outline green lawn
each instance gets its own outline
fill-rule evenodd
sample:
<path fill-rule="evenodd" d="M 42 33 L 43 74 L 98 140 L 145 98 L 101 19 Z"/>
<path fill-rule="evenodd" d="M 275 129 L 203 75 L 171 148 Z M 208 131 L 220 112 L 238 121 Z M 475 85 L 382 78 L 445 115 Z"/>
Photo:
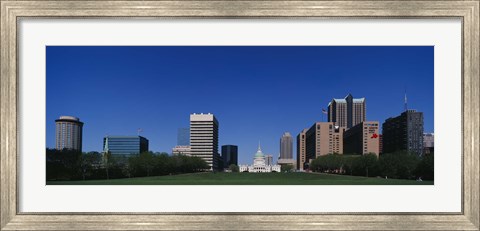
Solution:
<path fill-rule="evenodd" d="M 372 178 L 340 175 L 309 173 L 196 173 L 194 174 L 186 174 L 166 176 L 145 177 L 120 179 L 102 180 L 70 181 L 47 181 L 47 185 L 433 185 L 433 181 L 425 181 L 419 182 L 412 180 L 404 180 L 377 178 Z"/>

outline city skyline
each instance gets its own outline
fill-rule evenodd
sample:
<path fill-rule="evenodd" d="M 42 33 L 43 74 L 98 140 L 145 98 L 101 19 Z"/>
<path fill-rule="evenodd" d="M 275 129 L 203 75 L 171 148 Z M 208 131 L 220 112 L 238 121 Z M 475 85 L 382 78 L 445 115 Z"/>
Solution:
<path fill-rule="evenodd" d="M 398 116 L 403 110 L 404 89 L 407 88 L 409 107 L 425 113 L 425 132 L 433 132 L 433 47 L 52 47 L 48 46 L 47 54 L 47 147 L 55 147 L 55 126 L 51 121 L 62 115 L 70 115 L 78 117 L 85 123 L 83 131 L 83 151 L 102 151 L 102 138 L 106 135 L 132 135 L 137 133 L 138 128 L 143 128 L 141 135 L 149 139 L 152 151 L 171 153 L 171 149 L 176 145 L 178 128 L 187 127 L 189 122 L 188 116 L 192 113 L 212 113 L 219 119 L 219 146 L 228 144 L 239 145 L 238 164 L 251 163 L 259 139 L 265 152 L 273 154 L 275 160 L 279 154 L 278 140 L 285 131 L 295 135 L 316 122 L 322 122 L 322 112 L 333 98 L 341 98 L 350 93 L 356 97 L 366 97 L 367 103 L 366 119 L 383 123 L 387 118 Z M 69 81 L 78 85 L 82 91 L 74 94 L 58 87 Z M 204 92 L 210 93 L 197 102 L 195 96 Z M 194 86 L 201 89 L 190 93 Z"/>

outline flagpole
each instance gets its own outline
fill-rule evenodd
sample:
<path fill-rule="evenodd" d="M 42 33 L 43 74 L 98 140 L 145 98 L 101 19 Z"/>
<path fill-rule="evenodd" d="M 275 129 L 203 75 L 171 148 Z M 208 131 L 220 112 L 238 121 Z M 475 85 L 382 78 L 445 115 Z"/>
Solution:
<path fill-rule="evenodd" d="M 322 108 L 322 113 L 321 111 L 322 117 L 322 122 L 326 122 L 324 118 L 325 114 L 328 114 L 327 110 L 326 110 Z"/>

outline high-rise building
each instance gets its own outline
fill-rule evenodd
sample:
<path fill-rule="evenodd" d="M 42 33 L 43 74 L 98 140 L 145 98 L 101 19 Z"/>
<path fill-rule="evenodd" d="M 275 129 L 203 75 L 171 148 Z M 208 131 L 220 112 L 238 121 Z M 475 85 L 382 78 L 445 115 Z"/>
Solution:
<path fill-rule="evenodd" d="M 305 160 L 307 163 L 316 158 L 320 156 L 334 153 L 343 154 L 343 136 L 345 131 L 345 127 L 340 127 L 334 124 L 334 122 L 316 122 L 312 127 L 306 131 L 305 138 L 305 154 L 306 158 Z"/>
<path fill-rule="evenodd" d="M 177 137 L 177 146 L 189 146 L 190 144 L 190 129 L 188 128 L 178 128 Z"/>
<path fill-rule="evenodd" d="M 239 166 L 238 165 L 238 146 L 234 145 L 223 145 L 221 148 L 221 153 L 223 161 L 223 168 L 227 168 L 232 164 Z"/>
<path fill-rule="evenodd" d="M 328 105 L 328 122 L 334 122 L 337 126 L 341 127 L 345 127 L 348 129 L 366 120 L 366 103 L 365 98 L 354 98 L 350 93 L 343 99 L 333 99 Z"/>
<path fill-rule="evenodd" d="M 382 154 L 383 154 L 383 136 L 381 133 L 379 136 L 379 153 Z"/>
<path fill-rule="evenodd" d="M 147 152 L 149 149 L 149 141 L 145 137 L 139 136 L 106 136 L 103 140 L 103 148 L 104 152 L 110 152 L 111 155 L 115 157 L 128 157 L 132 155 L 139 154 L 143 152 Z"/>
<path fill-rule="evenodd" d="M 379 121 L 365 121 L 360 123 L 345 131 L 344 136 L 344 146 L 343 153 L 348 154 L 358 154 L 365 155 L 363 154 L 373 153 L 379 156 L 379 138 Z"/>
<path fill-rule="evenodd" d="M 306 162 L 306 133 L 308 129 L 303 129 L 297 136 L 297 169 L 302 170 L 304 170 L 304 166 Z"/>
<path fill-rule="evenodd" d="M 289 132 L 285 132 L 282 136 L 280 140 L 280 159 L 293 159 L 293 142 L 291 134 Z"/>
<path fill-rule="evenodd" d="M 77 150 L 81 152 L 82 150 L 82 134 L 83 122 L 80 121 L 79 118 L 71 116 L 60 116 L 60 119 L 55 120 L 56 124 L 56 143 L 55 147 L 57 150 L 68 149 Z"/>
<path fill-rule="evenodd" d="M 382 125 L 383 140 L 383 153 L 392 153 L 396 151 L 407 151 L 418 155 L 422 155 L 423 149 L 423 134 L 424 130 L 423 113 L 415 110 L 407 110 L 400 115 L 396 117 L 392 118 L 388 118 Z"/>
<path fill-rule="evenodd" d="M 274 165 L 273 160 L 273 155 L 269 154 L 268 154 L 266 155 L 265 156 L 265 162 L 267 166 L 270 165 Z"/>
<path fill-rule="evenodd" d="M 296 162 L 293 158 L 293 139 L 290 133 L 289 132 L 285 132 L 280 139 L 280 153 L 279 158 L 277 162 L 277 164 L 282 165 L 291 165 L 294 169 L 296 166 Z"/>
<path fill-rule="evenodd" d="M 190 115 L 190 136 L 191 156 L 199 157 L 206 161 L 210 168 L 210 170 L 217 170 L 219 167 L 219 162 L 221 158 L 218 152 L 218 132 L 219 124 L 217 120 L 214 115 L 209 113 L 207 114 L 197 114 L 195 113 Z"/>

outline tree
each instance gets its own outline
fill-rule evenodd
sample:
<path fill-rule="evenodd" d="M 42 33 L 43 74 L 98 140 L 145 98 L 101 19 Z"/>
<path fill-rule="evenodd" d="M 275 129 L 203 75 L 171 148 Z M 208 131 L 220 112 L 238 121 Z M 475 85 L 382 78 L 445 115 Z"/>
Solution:
<path fill-rule="evenodd" d="M 82 154 L 80 151 L 69 149 L 58 150 L 54 149 L 46 149 L 46 161 L 47 175 L 47 179 L 52 180 L 64 180 L 81 179 L 81 158 Z"/>
<path fill-rule="evenodd" d="M 233 164 L 232 163 L 229 167 L 229 170 L 232 172 L 239 172 L 239 167 L 237 165 Z"/>
<path fill-rule="evenodd" d="M 204 160 L 198 157 L 191 157 L 189 158 L 193 158 L 194 165 L 193 167 L 193 171 L 196 172 L 203 171 L 209 168 L 209 167 L 208 163 Z"/>
<path fill-rule="evenodd" d="M 343 156 L 335 153 L 333 154 L 331 154 L 327 155 L 327 166 L 328 172 L 333 173 L 340 173 L 345 161 L 344 160 Z"/>
<path fill-rule="evenodd" d="M 415 171 L 416 175 L 420 177 L 425 180 L 434 180 L 434 154 L 432 153 L 425 155 L 422 158 Z"/>
<path fill-rule="evenodd" d="M 101 154 L 97 152 L 90 152 L 86 153 L 82 153 L 82 154 L 79 159 L 82 178 L 82 180 L 85 180 L 87 176 L 89 176 L 93 174 L 92 172 L 95 168 L 99 166 L 101 162 Z"/>
<path fill-rule="evenodd" d="M 172 161 L 170 160 L 174 157 L 170 157 L 168 154 L 164 153 L 160 153 L 155 156 L 155 164 L 154 171 L 156 175 L 164 175 L 175 172 L 175 170 L 173 166 L 172 165 Z"/>
<path fill-rule="evenodd" d="M 343 156 L 338 154 L 328 154 L 326 155 L 320 156 L 313 160 L 312 161 L 310 165 L 310 170 L 319 172 L 338 173 L 339 173 L 343 166 L 345 161 Z"/>
<path fill-rule="evenodd" d="M 379 167 L 382 175 L 391 178 L 406 179 L 410 179 L 414 178 L 418 164 L 420 163 L 419 157 L 415 154 L 404 151 L 399 151 L 394 153 L 387 153 L 382 155 L 379 160 Z"/>
<path fill-rule="evenodd" d="M 401 159 L 396 155 L 392 153 L 386 153 L 382 155 L 381 155 L 379 159 L 379 166 L 381 174 L 382 175 L 386 177 L 393 178 L 398 178 L 397 173 L 398 163 Z"/>
<path fill-rule="evenodd" d="M 192 157 L 183 155 L 177 156 L 170 156 L 166 153 L 162 153 L 144 152 L 136 155 L 128 156 L 112 155 L 109 151 L 101 154 L 97 152 L 82 153 L 78 151 L 66 149 L 64 150 L 46 149 L 46 176 L 47 180 L 106 179 L 146 176 L 156 176 L 169 174 L 188 173 L 203 171 L 209 168 L 207 162 L 198 157 Z"/>
<path fill-rule="evenodd" d="M 353 170 L 356 160 L 356 159 L 360 157 L 360 155 L 343 155 L 343 167 L 345 171 L 345 173 L 352 175 L 353 175 Z"/>
<path fill-rule="evenodd" d="M 369 177 L 369 170 L 371 170 L 377 166 L 377 158 L 376 154 L 372 153 L 368 153 L 363 155 L 362 155 L 359 160 L 361 164 L 362 168 L 366 169 L 365 170 L 366 177 Z"/>
<path fill-rule="evenodd" d="M 281 172 L 291 172 L 293 169 L 293 165 L 289 164 L 284 164 L 282 165 L 281 166 Z"/>
<path fill-rule="evenodd" d="M 139 163 L 141 167 L 145 170 L 147 176 L 150 176 L 150 174 L 154 167 L 154 157 L 152 152 L 143 152 L 139 154 Z"/>
<path fill-rule="evenodd" d="M 106 172 L 106 178 L 108 181 L 109 177 L 109 169 L 112 163 L 112 155 L 110 151 L 108 151 L 103 153 L 103 161 Z"/>

